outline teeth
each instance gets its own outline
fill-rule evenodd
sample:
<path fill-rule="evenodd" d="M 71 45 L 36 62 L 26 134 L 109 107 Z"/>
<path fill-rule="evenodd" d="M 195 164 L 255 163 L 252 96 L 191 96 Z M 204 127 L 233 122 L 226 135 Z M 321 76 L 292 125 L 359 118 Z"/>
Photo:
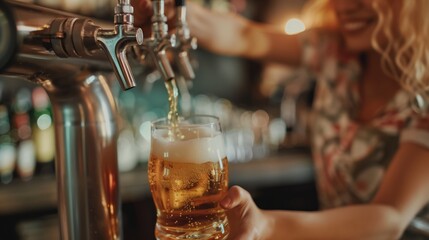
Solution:
<path fill-rule="evenodd" d="M 345 30 L 349 31 L 353 31 L 358 30 L 364 27 L 365 27 L 366 23 L 367 22 L 351 22 L 347 23 L 343 23 L 345 24 L 343 26 Z"/>

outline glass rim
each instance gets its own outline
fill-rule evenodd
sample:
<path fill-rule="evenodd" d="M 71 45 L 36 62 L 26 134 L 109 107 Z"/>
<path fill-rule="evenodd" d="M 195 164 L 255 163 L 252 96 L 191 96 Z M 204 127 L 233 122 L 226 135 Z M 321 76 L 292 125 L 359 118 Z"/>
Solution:
<path fill-rule="evenodd" d="M 192 115 L 184 117 L 180 117 L 179 120 L 179 128 L 183 126 L 187 127 L 188 128 L 198 127 L 211 126 L 215 124 L 221 125 L 220 124 L 220 119 L 218 116 L 206 114 L 194 114 L 196 115 Z M 160 129 L 169 128 L 170 124 L 168 122 L 168 117 L 164 117 L 151 121 L 151 125 L 152 129 Z M 204 123 L 188 123 L 185 125 L 181 125 L 182 122 L 193 118 L 202 118 L 213 119 L 213 121 Z"/>

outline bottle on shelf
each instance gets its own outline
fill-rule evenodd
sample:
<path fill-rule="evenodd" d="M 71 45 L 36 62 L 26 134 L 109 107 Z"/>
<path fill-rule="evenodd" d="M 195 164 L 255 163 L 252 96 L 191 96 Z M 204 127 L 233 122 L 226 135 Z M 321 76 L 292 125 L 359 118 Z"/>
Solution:
<path fill-rule="evenodd" d="M 54 128 L 51 107 L 48 95 L 44 89 L 40 87 L 35 87 L 32 92 L 33 107 L 32 122 L 33 139 L 35 148 L 36 166 L 35 175 L 55 175 L 55 167 L 54 163 L 55 151 Z"/>
<path fill-rule="evenodd" d="M 8 184 L 12 181 L 16 158 L 16 153 L 15 144 L 11 135 L 11 128 L 9 116 L 9 112 L 6 106 L 0 102 L 0 182 L 4 184 Z"/>
<path fill-rule="evenodd" d="M 32 137 L 32 132 L 30 118 L 30 114 L 32 109 L 31 92 L 29 88 L 24 87 L 19 89 L 14 97 L 12 104 L 12 116 L 13 136 L 15 140 L 16 144 L 16 159 L 15 176 L 20 179 L 25 180 L 30 180 L 33 176 L 35 169 L 36 162 L 35 157 L 35 150 L 34 143 Z"/>

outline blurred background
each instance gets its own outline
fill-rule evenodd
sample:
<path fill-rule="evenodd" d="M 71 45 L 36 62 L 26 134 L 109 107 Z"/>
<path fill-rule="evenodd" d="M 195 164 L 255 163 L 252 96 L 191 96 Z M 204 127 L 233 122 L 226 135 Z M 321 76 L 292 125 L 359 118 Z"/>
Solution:
<path fill-rule="evenodd" d="M 230 163 L 230 183 L 240 185 L 250 191 L 259 207 L 270 209 L 318 210 L 318 206 L 309 147 L 307 126 L 314 88 L 312 76 L 303 69 L 291 68 L 281 65 L 261 63 L 238 58 L 215 55 L 198 48 L 191 53 L 191 61 L 196 73 L 196 80 L 190 81 L 177 77 L 180 96 L 180 114 L 185 115 L 199 113 L 219 116 L 224 131 L 227 154 Z M 23 81 L 5 81 L 0 77 L 0 239 L 58 239 L 59 228 L 56 206 L 55 159 L 55 147 L 53 123 L 49 99 L 43 89 L 34 84 Z M 122 200 L 124 239 L 154 239 L 153 232 L 156 215 L 147 180 L 147 163 L 150 145 L 150 121 L 167 115 L 168 109 L 167 94 L 160 73 L 148 65 L 134 68 L 138 86 L 123 93 L 116 81 L 110 80 L 121 114 L 118 148 Z M 301 17 L 301 11 L 306 0 L 210 0 L 194 1 L 217 11 L 234 11 L 255 21 L 272 24 L 289 34 L 295 34 L 306 29 Z M 38 0 L 29 2 L 83 15 L 111 21 L 116 0 Z"/>

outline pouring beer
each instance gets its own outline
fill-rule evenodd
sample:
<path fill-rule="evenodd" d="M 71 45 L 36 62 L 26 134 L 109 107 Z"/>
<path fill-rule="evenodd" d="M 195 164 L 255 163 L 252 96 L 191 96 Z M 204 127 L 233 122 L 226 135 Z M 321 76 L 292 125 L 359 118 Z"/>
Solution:
<path fill-rule="evenodd" d="M 177 118 L 174 125 L 167 119 L 162 119 L 152 123 L 152 140 L 148 171 L 150 187 L 157 210 L 157 221 L 155 233 L 157 239 L 226 239 L 229 232 L 228 220 L 224 211 L 218 203 L 226 194 L 228 186 L 228 162 L 225 152 L 223 138 L 219 121 L 215 116 L 196 115 L 186 119 Z"/>

